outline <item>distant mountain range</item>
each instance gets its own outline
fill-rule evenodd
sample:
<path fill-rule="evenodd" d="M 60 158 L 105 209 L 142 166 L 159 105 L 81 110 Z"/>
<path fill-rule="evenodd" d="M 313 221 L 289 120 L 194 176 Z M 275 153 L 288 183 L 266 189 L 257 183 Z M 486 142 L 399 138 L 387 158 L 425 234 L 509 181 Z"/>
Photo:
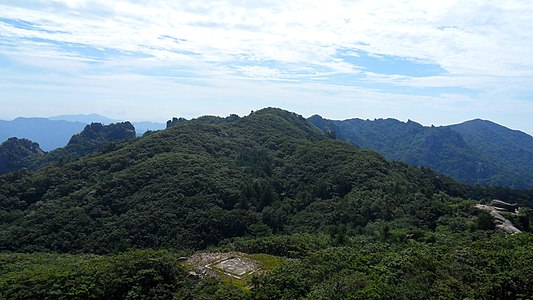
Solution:
<path fill-rule="evenodd" d="M 60 120 L 51 120 L 44 118 L 17 118 L 11 121 L 0 121 L 0 143 L 12 137 L 24 138 L 38 143 L 43 150 L 48 151 L 61 147 L 66 145 L 72 136 L 82 131 L 87 124 L 80 122 L 75 122 Z"/>
<path fill-rule="evenodd" d="M 533 137 L 519 131 L 513 130 L 489 121 L 477 119 L 455 125 L 435 127 L 426 127 L 412 121 L 404 122 L 393 119 L 379 119 L 373 120 L 352 119 L 341 121 L 329 120 L 316 115 L 307 120 L 320 129 L 325 131 L 329 130 L 338 139 L 347 141 L 358 147 L 377 151 L 389 159 L 401 161 L 411 164 L 429 167 L 436 171 L 462 181 L 472 184 L 509 186 L 515 188 L 533 188 Z"/>
<path fill-rule="evenodd" d="M 310 123 L 322 130 L 335 135 L 337 139 L 344 140 L 360 148 L 377 151 L 387 158 L 419 166 L 426 166 L 440 173 L 471 184 L 506 186 L 516 188 L 533 188 L 533 137 L 522 132 L 510 129 L 492 122 L 478 119 L 455 125 L 435 127 L 423 126 L 413 121 L 403 122 L 393 119 L 378 119 L 372 120 L 352 119 L 341 121 L 329 120 L 316 115 L 307 119 Z M 22 138 L 38 143 L 41 149 L 47 152 L 66 146 L 73 135 L 80 133 L 87 124 L 97 122 L 105 125 L 120 122 L 97 114 L 88 115 L 65 115 L 46 118 L 18 118 L 12 121 L 0 121 L 0 143 L 12 137 Z M 135 122 L 134 126 L 138 136 L 150 130 L 154 131 L 164 129 L 167 124 L 151 122 Z M 12 145 L 24 145 L 25 149 L 35 148 L 27 142 L 18 142 L 12 141 Z M 32 153 L 29 150 L 20 153 Z"/>
<path fill-rule="evenodd" d="M 39 144 L 40 148 L 46 151 L 50 151 L 65 146 L 73 135 L 81 132 L 87 124 L 96 123 L 100 123 L 106 125 L 113 123 L 123 122 L 120 120 L 115 120 L 96 114 L 91 114 L 87 115 L 64 115 L 45 118 L 17 118 L 11 121 L 4 121 L 0 120 L 0 143 L 1 143 L 12 137 L 23 138 L 28 139 Z M 133 123 L 138 135 L 142 135 L 149 130 L 159 130 L 165 128 L 165 124 L 161 123 L 140 121 Z"/>
<path fill-rule="evenodd" d="M 172 118 L 167 129 L 137 137 L 129 122 L 104 126 L 96 123 L 86 126 L 82 134 L 74 136 L 66 147 L 47 153 L 45 157 L 65 151 L 55 162 L 34 170 L 29 168 L 0 175 L 0 299 L 46 299 L 69 298 L 118 299 L 438 299 L 533 299 L 533 242 L 532 227 L 533 190 L 518 191 L 508 188 L 473 186 L 457 182 L 432 170 L 386 159 L 374 151 L 359 149 L 346 142 L 333 139 L 334 132 L 322 132 L 298 114 L 274 108 L 264 108 L 243 117 L 233 115 L 223 118 L 210 116 L 189 120 Z M 422 153 L 411 152 L 425 159 L 450 153 L 469 160 L 481 155 L 453 128 L 426 128 L 413 122 L 385 120 L 379 129 L 371 130 L 374 123 L 366 123 L 368 135 L 359 139 L 383 146 L 393 140 L 403 150 L 419 149 Z M 523 232 L 507 236 L 499 232 L 490 213 L 476 209 L 472 205 L 491 203 L 494 198 L 518 204 L 517 212 L 502 212 L 498 217 Z M 42 153 L 31 141 L 10 139 L 1 153 L 18 155 L 21 163 L 41 158 Z M 488 146 L 513 142 L 512 148 L 529 144 L 506 134 L 496 137 L 497 129 L 471 130 L 484 141 L 484 132 L 495 139 Z M 237 278 L 221 268 L 222 262 L 227 266 L 270 266 L 258 272 L 251 271 Z M 232 258 L 220 262 L 221 254 Z M 203 268 L 188 267 L 191 262 Z M 500 203 L 515 210 L 515 205 Z"/>
<path fill-rule="evenodd" d="M 100 123 L 93 123 L 86 125 L 81 133 L 73 135 L 66 146 L 54 150 L 46 153 L 40 148 L 38 144 L 27 139 L 21 139 L 13 137 L 0 144 L 0 174 L 6 173 L 22 169 L 35 170 L 53 163 L 64 164 L 88 155 L 98 151 L 111 151 L 116 149 L 117 143 L 134 140 L 136 136 L 134 126 L 129 122 L 115 123 L 108 125 L 103 125 Z"/>

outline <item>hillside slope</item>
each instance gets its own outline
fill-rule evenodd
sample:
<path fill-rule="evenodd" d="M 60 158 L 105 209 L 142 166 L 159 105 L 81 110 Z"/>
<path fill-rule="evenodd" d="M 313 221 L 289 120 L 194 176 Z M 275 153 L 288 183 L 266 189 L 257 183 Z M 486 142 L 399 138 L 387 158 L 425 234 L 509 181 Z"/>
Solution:
<path fill-rule="evenodd" d="M 436 171 L 454 178 L 471 184 L 492 185 L 499 185 L 517 188 L 533 188 L 533 157 L 532 153 L 533 137 L 521 132 L 511 130 L 491 122 L 478 120 L 451 126 L 433 127 L 426 127 L 411 121 L 405 123 L 394 119 L 378 119 L 373 121 L 357 119 L 351 119 L 342 121 L 328 120 L 316 115 L 307 119 L 314 125 L 323 130 L 332 130 L 336 132 L 337 138 L 347 141 L 356 146 L 377 151 L 390 159 L 402 161 L 410 164 L 429 167 Z"/>
<path fill-rule="evenodd" d="M 476 119 L 459 124 L 449 126 L 449 128 L 459 133 L 468 142 L 469 146 L 482 156 L 488 158 L 503 172 L 497 173 L 486 183 L 495 183 L 508 185 L 508 186 L 533 188 L 533 137 L 520 131 L 512 130 L 498 124 L 489 121 Z"/>
<path fill-rule="evenodd" d="M 134 140 L 136 138 L 135 129 L 132 124 L 128 122 L 107 125 L 103 125 L 99 123 L 95 123 L 85 126 L 84 130 L 78 134 L 72 136 L 68 144 L 64 147 L 56 149 L 50 152 L 46 153 L 41 149 L 38 144 L 26 139 L 11 138 L 0 145 L 0 174 L 2 174 L 26 168 L 32 170 L 38 169 L 54 163 L 59 164 L 64 164 L 70 161 L 75 160 L 95 152 L 102 151 L 110 151 L 115 147 L 115 143 Z"/>
<path fill-rule="evenodd" d="M 162 247 L 198 249 L 217 244 L 225 239 L 257 233 L 322 231 L 335 224 L 349 224 L 354 227 L 364 227 L 374 222 L 389 222 L 392 228 L 420 228 L 430 230 L 436 227 L 439 217 L 450 213 L 448 204 L 455 201 L 449 196 L 465 194 L 469 189 L 426 170 L 388 161 L 376 153 L 358 149 L 346 143 L 326 138 L 299 115 L 276 109 L 264 109 L 243 118 L 229 118 L 205 117 L 177 124 L 167 129 L 130 142 L 120 144 L 107 151 L 60 166 L 51 166 L 35 173 L 19 172 L 0 177 L 0 203 L 3 211 L 0 215 L 0 244 L 3 250 L 31 251 L 40 250 L 106 253 L 122 247 L 158 248 Z"/>
<path fill-rule="evenodd" d="M 345 142 L 327 138 L 300 116 L 283 110 L 268 108 L 242 118 L 233 115 L 227 118 L 205 117 L 176 123 L 165 130 L 118 144 L 77 160 L 48 166 L 36 172 L 26 170 L 0 175 L 0 299 L 53 299 L 65 295 L 80 298 L 111 299 L 396 299 L 440 299 L 444 294 L 452 299 L 531 298 L 533 254 L 526 209 L 512 219 L 526 232 L 511 237 L 486 226 L 483 216 L 473 205 L 496 198 L 532 207 L 533 192 L 506 189 L 473 187 L 457 183 L 428 169 L 386 160 L 377 153 L 359 149 Z M 269 272 L 257 272 L 248 287 L 231 278 L 213 279 L 191 274 L 181 259 L 198 250 L 216 258 L 216 253 L 257 253 L 271 266 Z"/>

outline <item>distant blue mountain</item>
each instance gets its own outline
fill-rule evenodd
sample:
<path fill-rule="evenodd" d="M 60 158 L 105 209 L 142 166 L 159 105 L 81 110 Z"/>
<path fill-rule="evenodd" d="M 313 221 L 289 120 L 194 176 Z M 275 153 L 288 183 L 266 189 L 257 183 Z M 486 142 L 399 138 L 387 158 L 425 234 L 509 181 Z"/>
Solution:
<path fill-rule="evenodd" d="M 0 143 L 12 137 L 24 138 L 38 143 L 41 148 L 46 151 L 50 151 L 57 148 L 65 146 L 73 135 L 82 131 L 87 124 L 80 122 L 72 122 L 60 120 L 50 120 L 46 118 L 23 118 L 21 117 L 11 121 L 4 121 L 0 120 Z"/>
<path fill-rule="evenodd" d="M 41 149 L 45 151 L 50 151 L 65 146 L 73 135 L 80 133 L 86 125 L 93 123 L 100 123 L 106 125 L 123 122 L 119 120 L 115 120 L 96 114 L 63 115 L 46 118 L 24 118 L 20 117 L 10 121 L 6 121 L 0 120 L 0 144 L 11 137 L 24 138 L 38 143 Z M 153 122 L 140 121 L 138 122 L 131 122 L 134 126 L 138 135 L 142 135 L 149 130 L 153 131 L 165 129 L 166 124 Z"/>
<path fill-rule="evenodd" d="M 119 120 L 111 119 L 101 115 L 97 114 L 80 114 L 76 115 L 63 115 L 51 117 L 47 119 L 54 120 L 61 120 L 75 122 L 81 122 L 87 124 L 93 123 L 93 122 L 102 124 L 107 125 L 114 123 L 122 122 L 125 120 Z M 131 121 L 134 126 L 136 130 L 137 135 L 143 135 L 147 131 L 153 131 L 165 129 L 166 124 L 154 122 L 144 121 L 139 121 L 135 122 Z"/>
<path fill-rule="evenodd" d="M 142 135 L 143 134 L 147 131 L 151 131 L 162 130 L 166 128 L 166 124 L 154 122 L 142 121 L 138 121 L 140 122 L 131 122 L 134 126 L 138 135 Z"/>
<path fill-rule="evenodd" d="M 113 123 L 121 122 L 121 120 L 114 120 L 98 114 L 79 114 L 75 115 L 62 115 L 50 117 L 47 118 L 50 120 L 60 120 L 74 122 L 79 122 L 87 124 L 96 123 L 100 123 L 104 125 L 107 125 Z"/>

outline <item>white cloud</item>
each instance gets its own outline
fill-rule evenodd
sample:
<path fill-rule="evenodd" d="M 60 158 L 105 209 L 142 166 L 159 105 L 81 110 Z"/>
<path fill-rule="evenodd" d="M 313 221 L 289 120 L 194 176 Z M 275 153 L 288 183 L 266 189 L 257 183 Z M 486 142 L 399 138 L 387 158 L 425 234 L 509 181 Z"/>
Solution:
<path fill-rule="evenodd" d="M 328 65 L 346 73 L 346 68 L 333 63 L 338 48 L 360 48 L 369 52 L 404 57 L 437 63 L 455 75 L 486 75 L 521 76 L 520 72 L 528 72 L 533 65 L 533 58 L 528 54 L 533 44 L 533 5 L 522 1 L 339 1 L 270 1 L 265 6 L 247 1 L 172 1 L 103 1 L 55 0 L 65 9 L 48 9 L 45 1 L 34 9 L 20 8 L 4 4 L 0 8 L 2 17 L 29 21 L 49 30 L 59 30 L 66 33 L 49 33 L 41 31 L 16 29 L 6 25 L 0 26 L 0 33 L 5 36 L 36 37 L 106 48 L 147 53 L 163 60 L 183 60 L 189 57 L 180 52 L 186 51 L 196 53 L 195 59 L 219 62 L 230 62 L 240 55 L 246 55 L 251 60 L 269 60 L 306 64 Z"/>
<path fill-rule="evenodd" d="M 71 78 L 54 78 L 55 82 L 66 82 L 94 95 L 108 93 L 118 99 L 130 97 L 129 91 L 121 92 L 112 89 L 127 88 L 126 78 L 152 92 L 150 85 L 158 87 L 157 96 L 171 100 L 171 95 L 200 93 L 192 98 L 214 105 L 211 100 L 221 95 L 244 98 L 257 97 L 259 103 L 268 104 L 267 97 L 279 97 L 278 103 L 299 103 L 295 98 L 313 103 L 313 107 L 333 111 L 327 107 L 335 94 L 345 106 L 351 101 L 375 107 L 366 109 L 378 113 L 378 107 L 396 109 L 398 117 L 407 116 L 414 106 L 427 108 L 438 107 L 442 111 L 454 111 L 453 104 L 466 103 L 463 107 L 501 109 L 497 98 L 533 92 L 533 1 L 466 1 L 452 0 L 434 1 L 416 0 L 388 1 L 380 0 L 248 1 L 238 0 L 216 1 L 96 0 L 10 1 L 0 0 L 0 18 L 29 22 L 36 27 L 15 26 L 0 21 L 0 55 L 19 64 L 71 73 Z M 388 55 L 441 66 L 447 73 L 436 76 L 416 77 L 372 73 L 338 58 L 338 50 L 358 50 L 371 54 Z M 336 74 L 351 74 L 361 82 L 408 88 L 437 88 L 454 87 L 471 89 L 480 93 L 477 99 L 467 95 L 410 96 L 383 90 L 357 87 L 342 83 L 328 85 L 322 82 Z M 189 83 L 194 81 L 214 88 L 171 83 L 173 74 L 145 74 L 158 67 L 170 73 L 186 70 L 201 79 L 189 78 Z M 64 47 L 63 43 L 89 46 L 98 49 L 110 49 L 125 55 L 95 57 Z M 21 84 L 16 77 L 29 75 L 0 73 L 3 85 Z M 509 100 L 526 110 L 531 108 L 529 98 Z M 117 80 L 117 85 L 101 87 L 97 80 Z M 120 79 L 108 75 L 116 72 L 129 75 Z M 244 78 L 257 79 L 252 84 Z M 262 85 L 278 92 L 268 92 Z M 175 75 L 176 80 L 187 76 Z"/>

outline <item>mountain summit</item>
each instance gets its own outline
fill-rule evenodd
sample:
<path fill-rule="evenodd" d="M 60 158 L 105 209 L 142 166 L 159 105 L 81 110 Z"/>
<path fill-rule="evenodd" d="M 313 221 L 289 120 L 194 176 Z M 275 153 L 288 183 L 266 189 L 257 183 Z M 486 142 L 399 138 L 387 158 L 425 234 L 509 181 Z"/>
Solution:
<path fill-rule="evenodd" d="M 451 126 L 432 127 L 426 127 L 412 121 L 404 122 L 393 119 L 380 119 L 372 120 L 351 119 L 342 121 L 328 120 L 316 115 L 307 120 L 322 130 L 330 130 L 335 131 L 338 138 L 349 142 L 355 146 L 376 151 L 390 159 L 397 160 L 416 165 L 429 167 L 436 171 L 471 184 L 492 185 L 500 185 L 518 188 L 533 188 L 533 137 L 522 132 L 510 129 L 492 122 L 478 119 Z"/>

